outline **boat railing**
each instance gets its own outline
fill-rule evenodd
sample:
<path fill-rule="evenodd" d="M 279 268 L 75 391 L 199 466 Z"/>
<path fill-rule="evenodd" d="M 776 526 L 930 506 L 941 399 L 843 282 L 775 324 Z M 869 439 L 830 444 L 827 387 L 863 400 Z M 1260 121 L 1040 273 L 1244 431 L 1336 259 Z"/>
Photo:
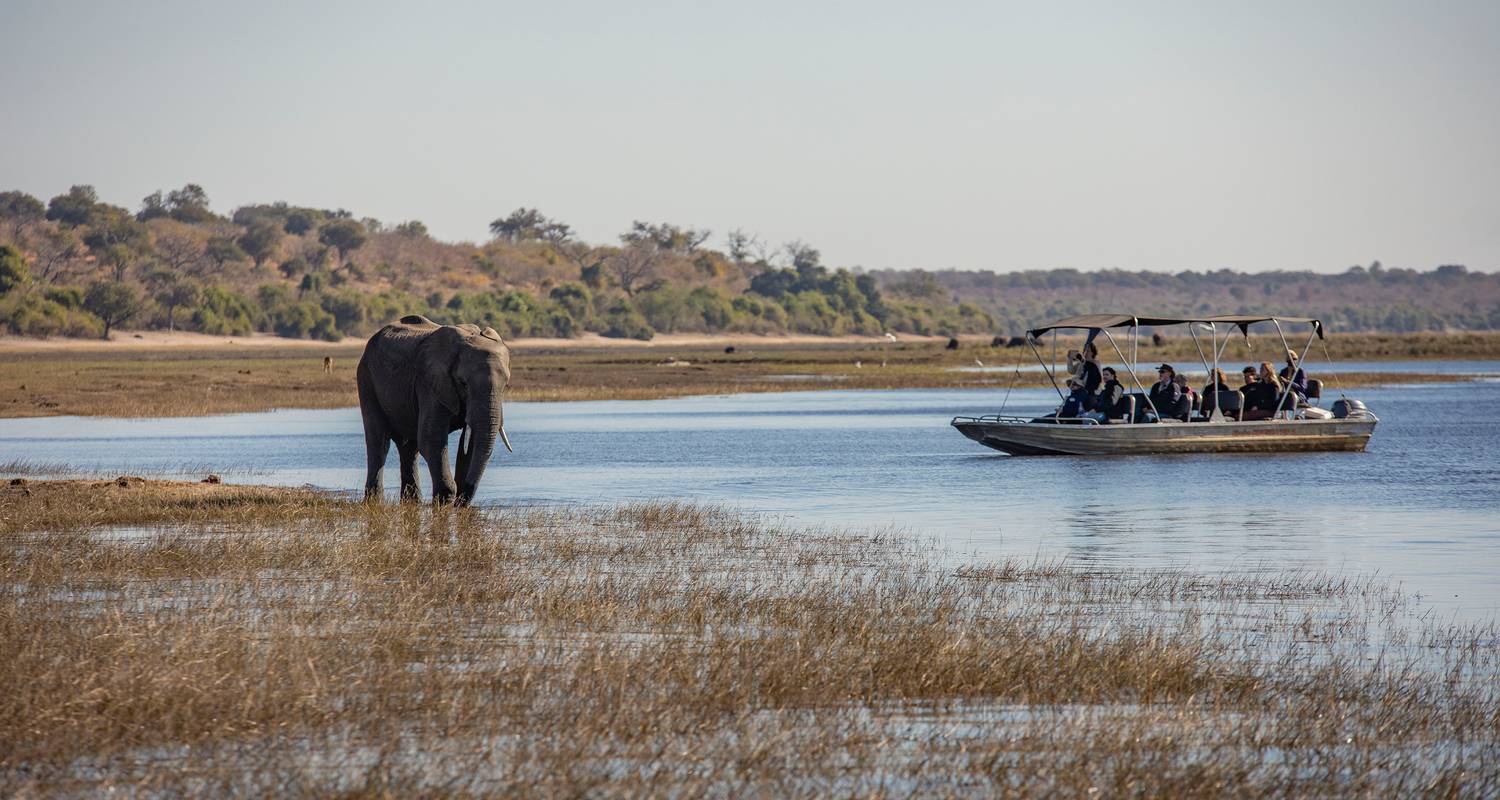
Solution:
<path fill-rule="evenodd" d="M 975 417 L 967 416 L 955 416 L 950 424 L 1030 424 L 1034 423 L 1045 424 L 1099 425 L 1098 421 L 1088 417 L 1066 418 L 1047 417 L 1043 418 L 995 414 Z"/>

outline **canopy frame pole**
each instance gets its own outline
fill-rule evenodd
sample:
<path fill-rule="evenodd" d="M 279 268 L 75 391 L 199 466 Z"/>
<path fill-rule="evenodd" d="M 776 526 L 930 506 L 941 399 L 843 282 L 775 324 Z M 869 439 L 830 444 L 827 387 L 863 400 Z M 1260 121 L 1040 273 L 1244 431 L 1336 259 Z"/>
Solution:
<path fill-rule="evenodd" d="M 1224 420 L 1220 405 L 1220 400 L 1218 386 L 1220 369 L 1219 362 L 1219 347 L 1217 337 L 1217 328 L 1215 323 L 1208 323 L 1211 333 L 1211 345 L 1210 349 L 1214 354 L 1212 368 L 1209 374 L 1207 386 L 1212 389 L 1214 396 L 1214 409 L 1208 416 L 1208 421 L 1212 422 Z M 1206 403 L 1206 396 L 1202 401 Z"/>
<path fill-rule="evenodd" d="M 1346 400 L 1348 399 L 1344 391 L 1344 387 L 1341 380 L 1337 374 L 1336 367 L 1326 344 L 1326 338 L 1320 338 L 1319 341 L 1325 354 L 1325 359 L 1328 363 L 1330 372 L 1334 380 L 1338 385 L 1339 396 Z"/>
<path fill-rule="evenodd" d="M 1312 325 L 1312 330 L 1299 357 L 1298 363 L 1293 366 L 1292 373 L 1288 378 L 1289 383 L 1295 377 L 1297 370 L 1302 369 L 1302 365 L 1306 362 L 1306 357 L 1309 352 L 1314 339 L 1318 333 L 1319 325 Z"/>
<path fill-rule="evenodd" d="M 1275 414 L 1279 416 L 1284 411 L 1284 407 L 1287 397 L 1292 394 L 1290 386 L 1290 375 L 1285 386 L 1281 388 L 1281 392 L 1276 409 Z M 1286 339 L 1285 334 L 1278 320 L 1272 317 L 1271 321 L 1275 327 L 1284 349 L 1284 356 L 1291 351 L 1290 346 Z"/>
<path fill-rule="evenodd" d="M 1060 389 L 1057 385 L 1052 371 L 1048 364 L 1044 361 L 1036 345 L 1034 338 L 1028 332 L 1027 339 L 1028 345 L 1051 382 L 1058 394 L 1060 399 L 1065 399 Z"/>
<path fill-rule="evenodd" d="M 1019 366 L 1021 362 L 1018 358 L 1014 363 L 1013 377 L 1011 382 L 1007 388 L 998 416 L 1004 416 L 1005 410 L 1008 404 L 1008 400 L 1014 387 L 1018 381 L 1020 376 Z"/>
<path fill-rule="evenodd" d="M 1201 323 L 1188 323 L 1188 335 L 1193 336 L 1193 347 L 1199 348 L 1199 359 L 1203 364 L 1203 369 L 1209 369 L 1209 381 L 1208 386 L 1214 388 L 1214 409 L 1208 418 L 1210 422 L 1225 418 L 1218 408 L 1218 350 L 1218 327 L 1213 323 L 1202 323 L 1209 327 L 1209 333 L 1215 336 L 1209 343 L 1209 353 L 1214 353 L 1214 366 L 1209 366 L 1209 357 L 1203 354 L 1203 345 L 1199 341 L 1199 333 L 1193 326 Z M 1201 400 L 1206 403 L 1209 399 L 1205 397 Z M 1205 387 L 1205 393 L 1208 393 L 1208 387 Z"/>
<path fill-rule="evenodd" d="M 1149 393 L 1143 386 L 1134 368 L 1134 357 L 1125 365 L 1134 383 L 1146 399 L 1148 405 L 1159 420 L 1160 415 L 1150 398 Z M 1123 353 L 1107 329 L 1102 327 L 1101 329 L 1123 362 L 1125 360 Z M 1135 340 L 1135 326 L 1131 326 L 1133 350 L 1133 355 L 1136 351 Z M 1131 423 L 1136 421 L 1132 418 Z"/>
<path fill-rule="evenodd" d="M 1232 331 L 1226 333 L 1226 337 L 1222 345 L 1218 345 L 1218 351 L 1216 354 L 1215 359 L 1216 365 L 1222 357 L 1223 350 L 1227 349 L 1227 345 L 1231 341 Z M 1246 330 L 1246 335 L 1248 338 L 1248 333 Z"/>

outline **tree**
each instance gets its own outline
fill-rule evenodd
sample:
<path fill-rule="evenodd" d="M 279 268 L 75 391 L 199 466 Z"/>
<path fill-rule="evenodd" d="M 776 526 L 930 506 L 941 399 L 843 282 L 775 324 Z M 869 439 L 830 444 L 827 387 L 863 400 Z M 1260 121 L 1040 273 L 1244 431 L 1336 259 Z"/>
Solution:
<path fill-rule="evenodd" d="M 92 218 L 95 208 L 99 204 L 95 188 L 90 185 L 73 185 L 66 194 L 56 196 L 49 201 L 46 216 L 47 220 L 54 220 L 69 226 L 78 226 L 87 224 Z"/>
<path fill-rule="evenodd" d="M 319 221 L 317 216 L 305 209 L 297 209 L 287 215 L 283 228 L 287 233 L 300 236 L 313 229 Z"/>
<path fill-rule="evenodd" d="M 711 231 L 707 229 L 684 228 L 665 223 L 655 225 L 637 220 L 632 223 L 632 229 L 620 237 L 622 241 L 628 244 L 641 243 L 650 243 L 660 250 L 685 254 L 692 254 L 711 235 Z"/>
<path fill-rule="evenodd" d="M 222 272 L 226 264 L 240 262 L 245 260 L 249 257 L 236 243 L 233 239 L 227 236 L 218 236 L 209 239 L 205 248 L 205 254 L 214 264 L 217 271 Z"/>
<path fill-rule="evenodd" d="M 429 238 L 429 233 L 425 224 L 417 220 L 410 220 L 412 221 L 403 222 L 395 226 L 394 233 L 403 238 L 420 240 Z"/>
<path fill-rule="evenodd" d="M 166 309 L 169 332 L 175 330 L 175 308 L 195 305 L 202 298 L 202 287 L 195 281 L 173 270 L 157 270 L 147 277 L 147 282 L 152 288 L 155 301 Z"/>
<path fill-rule="evenodd" d="M 45 218 L 46 208 L 39 199 L 20 191 L 0 192 L 0 219 L 11 227 L 11 238 L 19 242 L 23 229 Z"/>
<path fill-rule="evenodd" d="M 765 246 L 758 236 L 746 232 L 741 229 L 734 229 L 727 234 L 727 247 L 730 258 L 737 263 L 746 263 L 759 253 L 764 261 Z"/>
<path fill-rule="evenodd" d="M 200 185 L 189 183 L 182 188 L 168 193 L 165 204 L 172 218 L 182 222 L 197 224 L 214 221 L 217 217 L 209 208 L 209 200 L 205 191 Z"/>
<path fill-rule="evenodd" d="M 108 339 L 112 328 L 128 320 L 142 310 L 144 302 L 140 293 L 134 286 L 118 281 L 99 281 L 90 285 L 84 297 L 84 308 L 99 318 L 103 324 L 103 338 Z"/>
<path fill-rule="evenodd" d="M 13 289 L 28 282 L 30 277 L 26 264 L 19 250 L 9 244 L 0 244 L 0 294 L 8 293 Z"/>
<path fill-rule="evenodd" d="M 338 219 L 324 225 L 319 231 L 318 239 L 322 244 L 334 248 L 338 253 L 340 263 L 345 263 L 349 254 L 363 245 L 367 239 L 366 231 L 358 222 L 351 219 Z"/>
<path fill-rule="evenodd" d="M 143 198 L 141 209 L 135 214 L 138 221 L 145 222 L 156 219 L 169 217 L 170 213 L 162 192 L 159 190 Z"/>
<path fill-rule="evenodd" d="M 515 210 L 507 217 L 494 220 L 489 227 L 494 237 L 513 243 L 532 240 L 546 240 L 556 245 L 568 241 L 572 236 L 571 228 L 566 224 L 547 218 L 534 208 L 529 209 L 523 207 Z"/>
<path fill-rule="evenodd" d="M 805 278 L 816 274 L 821 269 L 821 255 L 819 251 L 807 243 L 800 240 L 795 240 L 784 244 L 783 249 L 793 269 Z"/>
<path fill-rule="evenodd" d="M 653 243 L 639 241 L 627 245 L 606 259 L 605 263 L 626 295 L 632 296 L 651 282 L 654 277 L 662 255 Z"/>
<path fill-rule="evenodd" d="M 102 263 L 110 267 L 115 281 L 123 281 L 130 267 L 140 258 L 150 253 L 152 248 L 148 229 L 123 208 L 97 203 L 92 212 L 92 222 L 82 240 Z"/>
<path fill-rule="evenodd" d="M 257 269 L 276 253 L 282 237 L 282 230 L 275 222 L 267 220 L 258 220 L 250 225 L 244 234 L 238 238 L 237 244 L 253 261 Z"/>
<path fill-rule="evenodd" d="M 31 244 L 34 260 L 32 266 L 33 275 L 40 282 L 44 284 L 63 279 L 71 272 L 70 266 L 81 259 L 85 248 L 78 234 L 72 229 L 59 226 L 46 226 L 41 229 L 40 233 Z"/>
<path fill-rule="evenodd" d="M 188 225 L 171 220 L 161 220 L 151 225 L 155 252 L 159 261 L 172 270 L 182 272 L 197 273 L 206 262 L 205 239 L 202 232 Z"/>

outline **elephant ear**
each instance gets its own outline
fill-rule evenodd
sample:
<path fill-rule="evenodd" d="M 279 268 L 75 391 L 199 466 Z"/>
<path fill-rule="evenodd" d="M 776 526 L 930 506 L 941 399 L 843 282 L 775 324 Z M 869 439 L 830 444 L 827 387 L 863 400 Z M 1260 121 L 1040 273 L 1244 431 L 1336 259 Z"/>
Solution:
<path fill-rule="evenodd" d="M 460 349 L 466 338 L 463 331 L 457 328 L 444 326 L 427 335 L 419 346 L 416 359 L 418 388 L 426 387 L 443 407 L 453 414 L 459 413 L 463 405 L 452 373 L 460 355 Z"/>

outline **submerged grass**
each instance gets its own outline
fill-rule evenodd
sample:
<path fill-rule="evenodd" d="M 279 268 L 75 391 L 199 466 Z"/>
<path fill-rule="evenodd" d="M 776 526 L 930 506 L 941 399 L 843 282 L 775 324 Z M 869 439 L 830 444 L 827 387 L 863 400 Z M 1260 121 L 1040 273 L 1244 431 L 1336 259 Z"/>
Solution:
<path fill-rule="evenodd" d="M 1374 795 L 1491 796 L 1500 790 L 1500 647 L 1494 630 L 1443 626 L 1383 584 L 1303 574 L 1204 576 L 1181 571 L 1088 570 L 1061 564 L 954 564 L 939 551 L 896 535 L 801 530 L 717 508 L 661 502 L 602 508 L 443 509 L 365 505 L 304 491 L 194 484 L 36 481 L 0 489 L 0 495 L 0 793 L 241 793 L 383 795 L 597 794 L 952 795 Z"/>

